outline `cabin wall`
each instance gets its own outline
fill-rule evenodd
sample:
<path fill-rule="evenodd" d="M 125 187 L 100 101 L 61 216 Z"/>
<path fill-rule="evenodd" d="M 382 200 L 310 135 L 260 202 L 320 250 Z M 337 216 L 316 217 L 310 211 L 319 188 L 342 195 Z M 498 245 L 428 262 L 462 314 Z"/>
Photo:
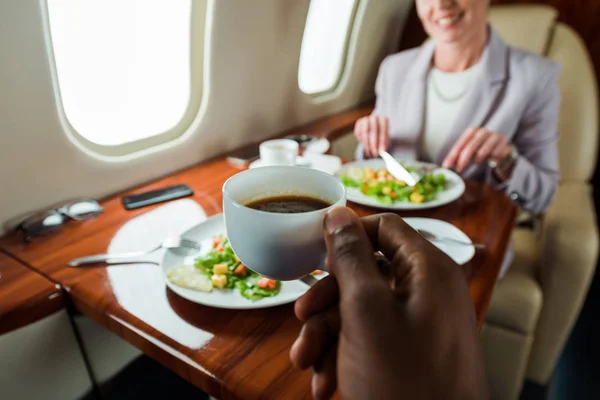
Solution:
<path fill-rule="evenodd" d="M 210 29 L 205 38 L 205 96 L 199 113 L 189 129 L 181 138 L 136 155 L 114 159 L 98 157 L 82 151 L 68 137 L 59 116 L 45 39 L 45 0 L 10 0 L 0 2 L 0 51 L 3 61 L 0 70 L 0 225 L 5 229 L 28 213 L 80 196 L 100 198 L 194 164 L 223 152 L 352 107 L 372 97 L 374 80 L 381 60 L 386 54 L 394 51 L 406 16 L 412 4 L 411 0 L 360 0 L 345 71 L 338 89 L 326 98 L 314 99 L 305 95 L 298 88 L 297 79 L 300 48 L 309 0 L 254 0 L 208 1 L 207 25 Z"/>

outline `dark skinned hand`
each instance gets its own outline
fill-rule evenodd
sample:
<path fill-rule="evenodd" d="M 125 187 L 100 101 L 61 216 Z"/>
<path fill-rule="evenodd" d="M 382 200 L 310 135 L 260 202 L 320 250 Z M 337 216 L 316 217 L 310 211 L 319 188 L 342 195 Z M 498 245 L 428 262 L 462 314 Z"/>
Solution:
<path fill-rule="evenodd" d="M 325 236 L 327 248 L 327 268 L 331 275 L 321 280 L 296 302 L 295 311 L 304 326 L 291 351 L 291 360 L 300 369 L 313 368 L 312 391 L 315 399 L 328 399 L 338 389 L 342 399 L 487 399 L 488 394 L 474 310 L 462 270 L 451 259 L 424 239 L 395 214 L 385 214 L 359 219 L 349 208 L 333 209 L 325 218 Z M 381 251 L 391 263 L 384 269 L 377 266 L 373 251 Z"/>

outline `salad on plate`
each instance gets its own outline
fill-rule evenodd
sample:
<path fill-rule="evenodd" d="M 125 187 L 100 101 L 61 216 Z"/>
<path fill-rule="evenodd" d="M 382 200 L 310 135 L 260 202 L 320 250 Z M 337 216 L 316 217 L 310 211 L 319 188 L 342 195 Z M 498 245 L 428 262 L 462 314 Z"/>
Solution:
<path fill-rule="evenodd" d="M 432 169 L 425 169 L 423 177 L 414 187 L 410 187 L 406 183 L 395 178 L 384 168 L 376 169 L 368 167 L 364 168 L 350 167 L 346 173 L 340 177 L 341 181 L 346 187 L 358 189 L 364 195 L 374 198 L 380 203 L 386 205 L 392 205 L 396 203 L 405 202 L 418 204 L 430 202 L 436 199 L 438 193 L 446 189 L 447 182 L 446 175 L 439 173 L 436 174 Z M 420 168 L 413 166 L 404 166 L 410 173 Z"/>
<path fill-rule="evenodd" d="M 172 284 L 189 289 L 205 292 L 211 292 L 215 289 L 220 290 L 236 290 L 246 299 L 254 301 L 275 296 L 280 292 L 281 282 L 264 277 L 247 268 L 234 253 L 229 243 L 228 238 L 223 235 L 218 235 L 213 238 L 212 248 L 208 253 L 195 259 L 193 266 L 185 265 L 176 266 L 167 272 L 167 277 Z"/>

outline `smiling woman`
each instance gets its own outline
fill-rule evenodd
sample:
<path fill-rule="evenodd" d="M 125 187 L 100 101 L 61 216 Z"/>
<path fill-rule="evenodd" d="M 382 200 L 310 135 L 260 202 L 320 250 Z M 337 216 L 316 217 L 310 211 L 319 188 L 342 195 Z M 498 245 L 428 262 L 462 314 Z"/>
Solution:
<path fill-rule="evenodd" d="M 50 33 L 61 103 L 66 119 L 74 132 L 90 143 L 102 146 L 117 146 L 163 135 L 174 136 L 182 133 L 190 119 L 190 112 L 198 107 L 200 93 L 192 93 L 192 82 L 199 77 L 192 77 L 192 36 L 193 8 L 191 0 L 172 1 L 164 0 L 140 1 L 96 0 L 83 2 L 75 0 L 47 0 Z"/>
<path fill-rule="evenodd" d="M 354 133 L 361 144 L 357 150 L 357 158 L 377 156 L 380 151 L 389 151 L 400 159 L 419 159 L 454 169 L 466 178 L 484 181 L 509 195 L 519 206 L 534 213 L 542 213 L 552 200 L 559 179 L 557 142 L 558 136 L 558 114 L 560 99 L 558 84 L 559 68 L 557 64 L 532 53 L 508 46 L 487 23 L 489 0 L 416 0 L 418 15 L 424 28 L 432 39 L 420 47 L 388 56 L 381 65 L 376 85 L 376 106 L 372 115 L 357 120 Z"/>

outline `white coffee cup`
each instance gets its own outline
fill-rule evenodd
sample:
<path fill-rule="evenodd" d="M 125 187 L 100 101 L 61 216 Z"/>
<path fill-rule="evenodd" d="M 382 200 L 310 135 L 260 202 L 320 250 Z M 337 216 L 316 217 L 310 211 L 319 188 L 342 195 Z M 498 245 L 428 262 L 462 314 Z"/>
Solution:
<path fill-rule="evenodd" d="M 322 267 L 325 253 L 325 246 L 323 232 L 323 220 L 326 213 L 334 207 L 344 206 L 346 202 L 346 192 L 344 187 L 336 177 L 320 171 L 296 166 L 272 166 L 243 171 L 230 178 L 223 187 L 223 205 L 227 236 L 234 252 L 247 267 L 264 276 L 279 280 L 294 280 Z M 326 201 L 330 206 L 323 209 L 304 213 L 286 214 L 261 211 L 244 206 L 259 199 L 296 195 L 312 197 Z"/>
<path fill-rule="evenodd" d="M 277 139 L 266 141 L 260 144 L 259 149 L 261 162 L 263 166 L 282 165 L 294 165 L 299 151 L 299 143 L 290 139 Z"/>

